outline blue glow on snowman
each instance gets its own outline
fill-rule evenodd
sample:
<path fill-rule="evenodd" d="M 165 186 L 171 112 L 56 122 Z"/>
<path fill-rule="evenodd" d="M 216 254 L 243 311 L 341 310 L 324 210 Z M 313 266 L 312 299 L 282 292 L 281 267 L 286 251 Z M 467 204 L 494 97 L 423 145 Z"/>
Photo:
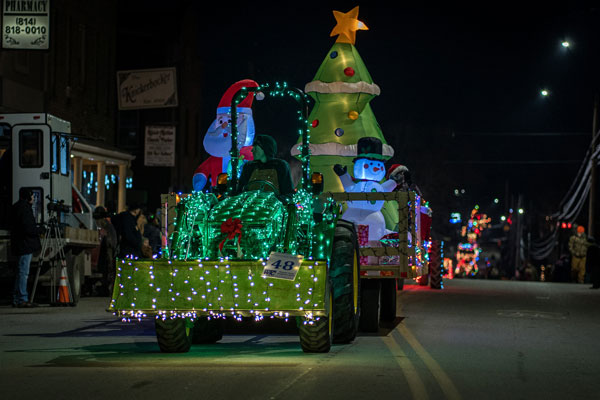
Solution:
<path fill-rule="evenodd" d="M 366 158 L 357 158 L 354 162 L 354 180 L 347 172 L 339 177 L 345 191 L 350 193 L 363 192 L 392 192 L 396 186 L 396 182 L 392 180 L 388 180 L 382 183 L 379 182 L 385 177 L 385 169 L 383 161 Z M 381 212 L 384 202 L 383 200 L 372 201 L 351 201 L 347 202 L 348 207 L 341 218 L 354 222 L 357 225 L 369 225 L 369 240 L 378 240 L 383 236 L 391 232 L 385 228 L 385 219 Z"/>

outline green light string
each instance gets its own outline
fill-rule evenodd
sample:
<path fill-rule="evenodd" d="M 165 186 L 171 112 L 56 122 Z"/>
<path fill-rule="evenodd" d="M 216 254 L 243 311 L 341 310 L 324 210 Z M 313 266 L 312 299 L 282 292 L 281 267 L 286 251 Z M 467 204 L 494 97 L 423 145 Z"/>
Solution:
<path fill-rule="evenodd" d="M 237 182 L 239 173 L 238 168 L 239 164 L 238 159 L 239 155 L 239 151 L 237 143 L 238 130 L 237 121 L 237 105 L 251 92 L 262 92 L 265 96 L 278 97 L 284 97 L 289 96 L 296 100 L 300 108 L 297 112 L 300 126 L 298 133 L 302 139 L 301 159 L 303 170 L 300 186 L 310 191 L 312 186 L 310 176 L 310 155 L 309 144 L 310 138 L 308 124 L 308 110 L 310 97 L 301 90 L 297 88 L 289 87 L 286 82 L 280 83 L 276 82 L 274 87 L 267 83 L 256 87 L 243 87 L 233 96 L 231 104 L 231 117 L 232 125 L 231 134 L 232 146 L 230 152 L 232 167 L 232 176 L 230 181 L 229 192 L 233 192 L 237 186 Z"/>

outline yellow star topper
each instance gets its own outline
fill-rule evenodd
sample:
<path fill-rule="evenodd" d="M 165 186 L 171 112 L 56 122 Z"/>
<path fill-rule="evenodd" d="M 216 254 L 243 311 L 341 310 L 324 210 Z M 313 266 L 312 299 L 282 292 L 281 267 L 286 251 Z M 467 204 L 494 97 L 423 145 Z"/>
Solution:
<path fill-rule="evenodd" d="M 357 6 L 350 11 L 346 13 L 344 13 L 337 11 L 333 11 L 337 24 L 331 32 L 330 36 L 339 35 L 335 43 L 349 43 L 354 45 L 357 30 L 368 30 L 368 27 L 362 22 L 358 20 L 359 7 Z"/>

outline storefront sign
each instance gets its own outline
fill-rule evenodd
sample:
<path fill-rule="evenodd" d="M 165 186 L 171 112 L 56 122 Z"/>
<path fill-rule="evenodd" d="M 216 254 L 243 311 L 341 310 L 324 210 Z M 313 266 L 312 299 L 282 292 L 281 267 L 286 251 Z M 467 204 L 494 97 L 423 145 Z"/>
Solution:
<path fill-rule="evenodd" d="M 175 126 L 146 126 L 145 135 L 145 150 L 144 165 L 148 166 L 175 167 Z"/>
<path fill-rule="evenodd" d="M 49 23 L 50 5 L 50 0 L 4 0 L 2 10 L 2 49 L 48 50 L 49 46 L 49 39 L 50 27 Z"/>
<path fill-rule="evenodd" d="M 176 74 L 175 68 L 167 68 L 163 69 L 157 69 L 126 71 L 117 71 L 118 93 L 119 110 L 126 110 L 150 108 L 157 108 L 176 107 L 178 104 Z"/>

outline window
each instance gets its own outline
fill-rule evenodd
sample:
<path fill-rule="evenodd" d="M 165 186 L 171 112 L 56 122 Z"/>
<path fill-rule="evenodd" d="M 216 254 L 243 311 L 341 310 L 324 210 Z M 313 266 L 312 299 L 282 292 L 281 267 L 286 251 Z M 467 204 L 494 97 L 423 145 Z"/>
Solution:
<path fill-rule="evenodd" d="M 10 125 L 4 123 L 0 123 L 0 139 L 9 138 L 11 129 Z"/>
<path fill-rule="evenodd" d="M 70 153 L 69 142 L 66 136 L 60 136 L 60 173 L 63 175 L 68 176 L 70 171 Z"/>
<path fill-rule="evenodd" d="M 38 187 L 30 187 L 33 193 L 34 198 L 34 202 L 32 206 L 33 210 L 34 218 L 36 221 L 36 223 L 43 223 L 43 200 L 44 198 L 43 193 L 43 189 Z"/>
<path fill-rule="evenodd" d="M 54 173 L 58 173 L 59 169 L 59 161 L 60 163 L 59 154 L 60 154 L 59 149 L 59 136 L 55 134 L 51 134 L 51 171 Z"/>
<path fill-rule="evenodd" d="M 41 130 L 22 130 L 19 134 L 19 165 L 23 168 L 39 168 L 43 166 L 42 140 L 43 136 Z"/>

